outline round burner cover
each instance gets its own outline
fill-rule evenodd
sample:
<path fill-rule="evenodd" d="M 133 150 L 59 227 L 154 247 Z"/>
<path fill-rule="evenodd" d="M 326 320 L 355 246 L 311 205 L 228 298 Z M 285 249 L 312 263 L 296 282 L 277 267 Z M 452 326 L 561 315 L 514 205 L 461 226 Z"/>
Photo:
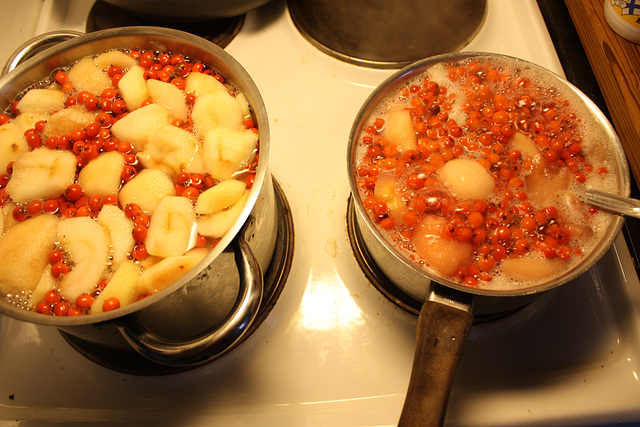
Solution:
<path fill-rule="evenodd" d="M 486 0 L 448 0 L 444 1 L 424 0 L 403 0 L 399 1 L 377 0 L 288 0 L 289 11 L 294 23 L 303 36 L 321 51 L 347 62 L 374 68 L 399 68 L 426 57 L 459 50 L 471 41 L 480 29 L 486 14 Z"/>
<path fill-rule="evenodd" d="M 214 18 L 191 22 L 169 22 L 165 20 L 137 15 L 129 11 L 110 4 L 102 0 L 98 0 L 93 5 L 86 22 L 86 32 L 90 32 L 117 27 L 140 26 L 158 26 L 171 28 L 195 34 L 223 48 L 227 46 L 235 37 L 241 29 L 245 19 L 245 14 L 227 18 Z"/>

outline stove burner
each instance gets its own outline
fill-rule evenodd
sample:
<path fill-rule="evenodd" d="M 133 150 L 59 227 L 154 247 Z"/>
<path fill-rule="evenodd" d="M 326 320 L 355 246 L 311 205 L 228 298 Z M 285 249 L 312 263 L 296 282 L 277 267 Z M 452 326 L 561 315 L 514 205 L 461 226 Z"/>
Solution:
<path fill-rule="evenodd" d="M 258 313 L 253 323 L 241 339 L 232 346 L 231 350 L 235 348 L 251 335 L 267 317 L 278 300 L 290 272 L 294 249 L 294 231 L 292 215 L 288 202 L 280 185 L 273 179 L 278 215 L 278 231 L 275 250 L 270 264 L 264 276 L 264 293 Z M 148 360 L 134 351 L 117 349 L 87 341 L 63 331 L 59 331 L 70 346 L 91 361 L 109 369 L 127 374 L 147 376 L 164 375 L 188 371 L 200 366 L 175 367 L 160 365 Z"/>
<path fill-rule="evenodd" d="M 419 315 L 423 302 L 418 300 L 404 292 L 394 283 L 390 280 L 378 266 L 366 247 L 356 221 L 356 214 L 353 198 L 349 196 L 347 208 L 347 232 L 354 255 L 361 269 L 372 285 L 388 299 L 398 306 L 415 315 Z M 474 313 L 474 324 L 478 324 L 501 319 L 517 312 L 538 298 L 529 296 L 519 297 L 510 297 L 509 304 L 499 304 L 499 297 L 486 297 L 478 294 L 475 298 Z"/>
<path fill-rule="evenodd" d="M 170 28 L 187 32 L 197 35 L 223 48 L 227 46 L 239 32 L 244 22 L 245 15 L 238 16 L 227 18 L 218 18 L 201 21 L 191 22 L 174 22 L 160 21 L 156 19 L 147 19 L 135 14 L 102 1 L 98 0 L 93 6 L 87 19 L 86 30 L 88 32 L 118 27 L 139 26 L 158 26 Z"/>
<path fill-rule="evenodd" d="M 449 0 L 441 2 L 418 0 L 405 0 L 398 2 L 383 0 L 349 1 L 339 0 L 288 0 L 289 12 L 296 27 L 309 42 L 323 52 L 349 63 L 374 68 L 401 68 L 420 59 L 461 49 L 477 34 L 486 16 L 486 0 Z"/>

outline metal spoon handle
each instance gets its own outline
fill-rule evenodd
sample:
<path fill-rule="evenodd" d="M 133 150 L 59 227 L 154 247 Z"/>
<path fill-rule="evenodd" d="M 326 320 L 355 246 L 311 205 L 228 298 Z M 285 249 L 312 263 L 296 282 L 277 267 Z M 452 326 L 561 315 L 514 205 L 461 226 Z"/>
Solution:
<path fill-rule="evenodd" d="M 595 190 L 589 189 L 584 192 L 586 202 L 597 207 L 611 211 L 623 215 L 640 219 L 640 200 L 611 194 L 602 192 Z"/>

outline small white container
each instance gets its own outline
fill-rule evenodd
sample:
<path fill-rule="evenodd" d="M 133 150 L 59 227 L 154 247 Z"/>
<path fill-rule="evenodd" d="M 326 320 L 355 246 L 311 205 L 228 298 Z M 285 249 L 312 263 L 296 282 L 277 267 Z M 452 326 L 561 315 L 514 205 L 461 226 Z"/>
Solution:
<path fill-rule="evenodd" d="M 635 43 L 640 44 L 640 0 L 604 0 L 604 12 L 606 20 L 612 29 L 618 34 L 628 40 Z"/>

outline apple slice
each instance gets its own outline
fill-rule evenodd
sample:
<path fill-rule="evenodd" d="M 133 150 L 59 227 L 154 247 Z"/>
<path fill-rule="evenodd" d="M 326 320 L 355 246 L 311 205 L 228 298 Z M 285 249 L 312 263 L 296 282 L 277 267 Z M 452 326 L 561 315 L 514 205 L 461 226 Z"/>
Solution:
<path fill-rule="evenodd" d="M 556 258 L 552 259 L 535 258 L 532 257 L 528 258 L 506 258 L 501 263 L 501 271 L 519 281 L 538 281 L 552 277 L 560 274 L 566 266 L 566 262 Z"/>
<path fill-rule="evenodd" d="M 164 289 L 182 277 L 202 261 L 210 251 L 208 249 L 200 248 L 189 250 L 185 255 L 166 258 L 151 266 L 145 269 L 139 279 L 139 286 L 144 294 L 152 294 Z"/>
<path fill-rule="evenodd" d="M 469 159 L 456 158 L 445 163 L 438 171 L 440 178 L 450 192 L 458 199 L 463 199 L 484 200 L 492 192 L 495 185 L 495 180 L 488 170 L 475 160 Z"/>
<path fill-rule="evenodd" d="M 127 54 L 121 51 L 117 50 L 113 50 L 104 52 L 97 56 L 94 61 L 95 63 L 101 70 L 106 71 L 112 66 L 120 66 L 124 71 L 137 64 L 137 62 L 134 58 Z"/>
<path fill-rule="evenodd" d="M 32 113 L 52 113 L 65 107 L 66 96 L 62 90 L 52 89 L 34 89 L 28 90 L 20 100 L 17 105 L 18 110 L 23 113 L 27 112 Z"/>
<path fill-rule="evenodd" d="M 542 158 L 541 154 L 534 141 L 527 135 L 521 132 L 516 132 L 510 142 L 512 148 L 518 150 L 525 159 L 537 162 Z"/>
<path fill-rule="evenodd" d="M 162 126 L 170 123 L 171 117 L 168 109 L 163 106 L 156 104 L 150 104 L 133 111 L 112 125 L 111 131 L 119 140 L 129 142 L 133 147 L 134 152 L 142 151 L 149 140 L 150 135 L 157 129 Z"/>
<path fill-rule="evenodd" d="M 203 160 L 205 171 L 209 173 L 213 178 L 221 180 L 228 179 L 235 173 L 250 164 L 255 158 L 258 139 L 258 135 L 248 129 L 236 130 L 224 128 L 213 128 L 206 132 L 203 143 Z"/>
<path fill-rule="evenodd" d="M 392 174 L 381 172 L 378 176 L 374 190 L 374 196 L 376 199 L 384 201 L 389 211 L 389 215 L 397 222 L 401 220 L 404 210 L 404 204 L 401 196 L 396 190 L 396 177 Z"/>
<path fill-rule="evenodd" d="M 95 300 L 90 310 L 90 314 L 103 313 L 103 305 L 106 300 L 113 297 L 118 299 L 121 308 L 129 305 L 134 302 L 139 298 L 140 294 L 138 283 L 142 270 L 140 266 L 131 260 L 126 260 L 119 266 L 109 280 L 105 287 Z"/>
<path fill-rule="evenodd" d="M 210 75 L 202 73 L 190 73 L 185 80 L 186 85 L 184 90 L 193 94 L 199 96 L 219 90 L 227 91 L 226 87 L 214 77 Z"/>
<path fill-rule="evenodd" d="M 412 120 L 409 111 L 405 108 L 397 108 L 389 111 L 385 121 L 385 125 L 383 133 L 384 137 L 390 144 L 394 144 L 401 151 L 406 151 L 412 149 L 416 149 L 417 145 L 417 139 Z"/>
<path fill-rule="evenodd" d="M 173 84 L 154 79 L 148 79 L 147 82 L 148 93 L 150 98 L 157 104 L 164 106 L 168 109 L 173 119 L 179 119 L 186 121 L 188 117 L 187 114 L 187 107 L 185 94 Z"/>
<path fill-rule="evenodd" d="M 63 194 L 66 188 L 74 182 L 77 162 L 74 154 L 69 151 L 59 151 L 41 147 L 20 156 L 13 164 L 13 172 L 10 180 L 6 187 L 6 191 L 16 203 L 26 203 L 36 199 L 48 199 L 58 197 Z"/>
<path fill-rule="evenodd" d="M 135 242 L 132 234 L 134 225 L 132 220 L 128 218 L 122 209 L 114 205 L 104 205 L 98 214 L 97 220 L 107 233 L 112 261 L 112 268 L 116 269 L 127 259 L 135 244 Z"/>
<path fill-rule="evenodd" d="M 18 223 L 7 231 L 0 240 L 0 284 L 0 291 L 3 295 L 32 291 L 40 280 L 44 270 L 49 264 L 48 254 L 53 249 L 58 235 L 57 230 L 58 218 L 50 214 L 42 214 Z"/>
<path fill-rule="evenodd" d="M 44 133 L 46 137 L 50 136 L 71 135 L 74 130 L 79 129 L 85 129 L 89 124 L 94 123 L 97 113 L 89 111 L 83 106 L 79 105 L 69 107 L 59 110 L 51 115 L 45 126 Z"/>
<path fill-rule="evenodd" d="M 148 89 L 146 81 L 143 75 L 145 71 L 140 65 L 134 65 L 125 73 L 118 83 L 118 87 L 122 97 L 129 111 L 133 111 L 139 108 L 148 97 Z"/>
<path fill-rule="evenodd" d="M 42 301 L 43 301 L 47 292 L 54 289 L 57 284 L 57 279 L 54 278 L 51 271 L 51 268 L 44 268 L 40 279 L 31 294 L 28 301 L 28 306 L 33 309 Z"/>
<path fill-rule="evenodd" d="M 180 172 L 184 170 L 191 172 L 203 172 L 203 167 L 200 152 L 200 141 L 190 132 L 172 125 L 168 124 L 157 128 L 150 136 L 149 141 L 143 152 L 139 153 L 139 159 L 147 167 L 160 167 L 169 171 L 172 176 L 176 175 Z"/>
<path fill-rule="evenodd" d="M 111 79 L 106 72 L 100 69 L 96 64 L 93 58 L 89 57 L 84 57 L 71 67 L 67 73 L 69 79 L 72 83 L 74 88 L 79 92 L 83 91 L 87 91 L 96 96 L 100 96 L 103 91 L 108 88 L 112 88 Z"/>
<path fill-rule="evenodd" d="M 473 255 L 473 246 L 469 243 L 462 242 L 452 239 L 448 239 L 441 236 L 442 227 L 446 226 L 446 219 L 433 216 L 427 216 L 415 231 L 412 237 L 412 241 L 418 254 L 425 260 L 428 266 L 446 278 L 454 275 L 458 269 L 466 266 L 471 262 Z"/>
<path fill-rule="evenodd" d="M 199 217 L 197 221 L 197 230 L 201 235 L 210 237 L 215 239 L 223 237 L 231 228 L 238 218 L 243 209 L 249 194 L 249 190 L 245 190 L 241 198 L 229 209 L 219 211 L 209 215 Z"/>
<path fill-rule="evenodd" d="M 246 189 L 246 183 L 233 179 L 228 179 L 206 190 L 200 194 L 196 202 L 195 211 L 197 215 L 206 215 L 215 213 L 222 210 L 228 209 L 241 199 Z"/>
<path fill-rule="evenodd" d="M 29 147 L 24 136 L 24 134 L 16 124 L 11 122 L 5 124 L 0 126 L 0 172 L 5 173 L 9 164 L 17 159 L 22 154 L 28 151 Z"/>
<path fill-rule="evenodd" d="M 558 168 L 548 167 L 544 160 L 535 165 L 531 173 L 524 178 L 530 201 L 541 207 L 549 202 L 550 200 L 568 190 L 572 179 L 572 175 L 568 168 Z"/>
<path fill-rule="evenodd" d="M 82 294 L 92 292 L 107 268 L 109 252 L 108 238 L 102 226 L 96 221 L 89 217 L 65 218 L 58 222 L 58 236 L 61 245 L 69 257 L 72 266 L 71 270 L 63 279 L 60 284 L 60 290 L 62 295 L 69 300 L 73 301 Z"/>
<path fill-rule="evenodd" d="M 19 114 L 11 121 L 18 126 L 22 133 L 26 132 L 28 129 L 32 129 L 35 127 L 35 123 L 39 121 L 43 121 L 47 122 L 50 118 L 52 114 L 40 112 L 29 112 Z"/>
<path fill-rule="evenodd" d="M 237 99 L 225 91 L 220 90 L 204 94 L 196 98 L 193 106 L 191 115 L 196 133 L 202 138 L 211 128 L 223 128 L 233 130 L 239 130 L 243 128 L 244 117 L 241 106 Z"/>
<path fill-rule="evenodd" d="M 124 207 L 130 203 L 137 203 L 145 214 L 151 215 L 162 198 L 166 196 L 175 196 L 175 188 L 173 183 L 166 173 L 160 170 L 154 169 L 143 169 L 132 179 L 123 186 L 119 194 L 119 199 L 120 205 Z"/>
<path fill-rule="evenodd" d="M 167 257 L 183 255 L 190 247 L 195 230 L 194 226 L 195 222 L 195 214 L 191 202 L 188 198 L 179 196 L 167 196 L 160 201 L 152 215 L 148 229 L 148 234 L 145 243 L 148 254 L 165 258 Z"/>
<path fill-rule="evenodd" d="M 98 195 L 103 197 L 108 195 L 117 193 L 120 188 L 122 172 L 124 165 L 124 156 L 120 153 L 116 151 L 103 152 L 95 159 L 91 161 L 84 167 L 80 171 L 78 175 L 78 183 L 84 190 L 86 196 Z"/>

